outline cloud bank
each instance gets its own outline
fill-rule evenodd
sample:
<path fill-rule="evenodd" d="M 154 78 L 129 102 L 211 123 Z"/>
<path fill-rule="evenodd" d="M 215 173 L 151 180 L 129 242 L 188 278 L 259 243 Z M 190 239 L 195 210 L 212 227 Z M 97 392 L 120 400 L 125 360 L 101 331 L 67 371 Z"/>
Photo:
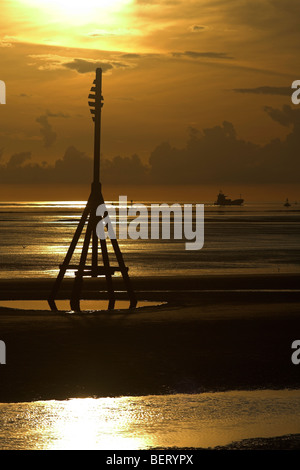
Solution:
<path fill-rule="evenodd" d="M 265 111 L 273 121 L 291 130 L 284 140 L 275 139 L 263 146 L 238 138 L 234 125 L 226 120 L 221 124 L 201 131 L 195 128 L 189 128 L 187 141 L 185 146 L 177 149 L 168 142 L 163 142 L 156 146 L 152 152 L 147 163 L 142 162 L 137 154 L 130 157 L 117 156 L 110 160 L 102 157 L 101 166 L 101 179 L 104 184 L 135 184 L 139 185 L 148 184 L 215 184 L 240 183 L 245 184 L 268 183 L 299 183 L 300 177 L 300 161 L 299 157 L 300 143 L 300 110 L 286 105 L 280 109 L 265 107 Z M 7 163 L 0 164 L 0 183 L 90 183 L 92 179 L 92 171 L 93 165 L 92 158 L 74 147 L 69 147 L 63 156 L 57 160 L 54 165 L 31 163 L 31 152 L 23 152 L 11 156 Z M 46 125 L 41 129 L 48 129 Z"/>

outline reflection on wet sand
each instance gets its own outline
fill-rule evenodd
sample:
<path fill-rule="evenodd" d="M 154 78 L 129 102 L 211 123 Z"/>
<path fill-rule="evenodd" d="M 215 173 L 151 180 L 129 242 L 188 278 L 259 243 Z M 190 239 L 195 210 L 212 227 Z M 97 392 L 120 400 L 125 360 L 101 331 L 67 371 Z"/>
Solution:
<path fill-rule="evenodd" d="M 9 404 L 1 404 L 1 428 L 0 449 L 87 449 L 122 450 L 149 449 L 157 447 L 194 447 L 203 448 L 214 447 L 249 438 L 273 437 L 288 434 L 300 433 L 300 390 L 283 390 L 279 391 L 259 390 L 257 391 L 236 391 L 221 393 L 209 393 L 190 395 L 167 395 L 161 396 L 71 399 L 64 401 L 49 401 Z"/>

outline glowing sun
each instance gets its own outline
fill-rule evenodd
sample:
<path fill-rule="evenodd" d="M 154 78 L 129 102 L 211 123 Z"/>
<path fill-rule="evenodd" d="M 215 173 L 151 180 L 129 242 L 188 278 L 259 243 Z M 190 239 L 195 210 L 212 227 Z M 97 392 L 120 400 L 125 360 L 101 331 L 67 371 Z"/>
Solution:
<path fill-rule="evenodd" d="M 112 18 L 116 14 L 122 12 L 127 5 L 131 4 L 133 0 L 18 0 L 22 5 L 29 8 L 34 8 L 36 15 L 46 14 L 50 22 L 51 21 L 63 21 L 67 24 L 72 23 L 92 22 L 94 23 L 98 21 L 102 24 Z"/>

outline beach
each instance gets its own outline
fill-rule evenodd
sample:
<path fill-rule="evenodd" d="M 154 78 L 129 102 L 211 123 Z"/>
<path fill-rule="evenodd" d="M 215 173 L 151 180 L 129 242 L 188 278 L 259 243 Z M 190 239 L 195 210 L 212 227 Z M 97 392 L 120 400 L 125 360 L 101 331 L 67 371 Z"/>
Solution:
<path fill-rule="evenodd" d="M 133 309 L 105 310 L 89 310 L 80 312 L 40 310 L 0 307 L 0 337 L 6 344 L 6 364 L 1 366 L 0 402 L 13 404 L 92 397 L 133 397 L 187 394 L 200 394 L 212 392 L 300 389 L 299 367 L 291 362 L 292 342 L 299 338 L 300 326 L 299 276 L 274 274 L 249 276 L 212 276 L 141 278 L 132 280 L 138 300 L 158 303 Z M 1 280 L 1 300 L 20 300 L 25 301 L 47 299 L 53 283 L 52 279 L 18 280 Z M 295 434 L 266 439 L 258 434 L 257 439 L 239 441 L 217 448 L 240 449 L 292 449 L 299 448 L 299 436 Z M 105 286 L 102 279 L 90 280 L 84 283 L 83 299 L 106 298 Z M 58 298 L 68 300 L 73 280 L 65 279 Z M 120 278 L 115 285 L 119 288 L 118 298 L 126 298 Z M 95 285 L 99 289 L 95 295 Z"/>
<path fill-rule="evenodd" d="M 1 383 L 0 398 L 1 402 L 47 399 L 61 399 L 73 397 L 135 395 L 171 393 L 197 393 L 205 391 L 265 388 L 298 388 L 300 384 L 298 367 L 291 360 L 291 343 L 299 337 L 300 327 L 299 304 L 299 277 L 294 275 L 275 275 L 271 276 L 242 276 L 223 279 L 211 277 L 183 279 L 178 278 L 142 279 L 133 280 L 138 299 L 158 302 L 157 306 L 143 307 L 131 310 L 59 312 L 12 309 L 2 307 L 0 311 L 1 337 L 7 347 L 7 364 L 1 368 Z M 32 281 L 1 281 L 1 299 L 46 299 L 53 281 L 49 280 Z M 73 280 L 67 280 L 60 292 L 60 298 L 67 298 Z M 86 283 L 85 298 L 93 297 L 93 283 Z M 103 290 L 97 294 L 99 298 L 106 296 Z"/>

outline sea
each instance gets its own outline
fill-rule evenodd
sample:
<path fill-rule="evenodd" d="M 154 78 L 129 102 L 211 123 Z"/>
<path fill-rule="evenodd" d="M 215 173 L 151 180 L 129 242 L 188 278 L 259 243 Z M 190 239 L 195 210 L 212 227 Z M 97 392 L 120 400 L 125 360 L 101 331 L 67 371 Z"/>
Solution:
<path fill-rule="evenodd" d="M 149 215 L 149 239 L 127 237 L 118 241 L 131 276 L 153 276 L 213 274 L 299 273 L 300 267 L 299 231 L 300 227 L 300 204 L 293 203 L 287 208 L 281 203 L 249 203 L 242 206 L 229 206 L 221 207 L 210 204 L 204 204 L 204 243 L 201 249 L 186 250 L 187 239 L 184 232 L 184 208 L 182 204 L 182 219 L 176 219 L 175 224 L 182 223 L 182 238 L 174 239 L 174 223 L 171 219 L 170 238 L 151 239 L 150 227 L 151 201 L 135 201 L 134 205 L 146 208 Z M 0 279 L 49 278 L 56 277 L 72 239 L 85 205 L 84 201 L 42 201 L 40 202 L 17 202 L 0 204 Z M 71 262 L 78 262 L 82 247 L 82 240 L 79 240 Z M 127 221 L 121 219 L 116 223 L 127 224 L 128 228 L 135 217 L 127 217 Z M 119 201 L 106 201 L 117 207 Z M 195 213 L 196 203 L 191 202 L 192 207 Z M 73 272 L 69 271 L 66 276 L 73 276 Z M 167 202 L 170 207 L 175 201 Z M 194 231 L 196 220 L 194 216 Z"/>
<path fill-rule="evenodd" d="M 260 390 L 244 391 L 235 391 L 195 394 L 183 394 L 137 397 L 78 398 L 74 396 L 67 400 L 54 400 L 23 403 L 0 403 L 0 450 L 100 449 L 109 450 L 130 450 L 181 447 L 197 447 L 210 448 L 249 438 L 260 438 L 300 433 L 300 390 Z M 284 207 L 282 202 L 263 203 L 248 203 L 242 206 L 220 207 L 210 204 L 204 204 L 204 246 L 198 250 L 186 250 L 185 239 L 128 239 L 118 241 L 131 276 L 167 276 L 176 274 L 185 276 L 202 274 L 299 273 L 300 267 L 299 232 L 300 226 L 300 206 L 292 202 L 290 207 Z M 54 201 L 26 202 L 0 203 L 0 279 L 24 279 L 55 278 L 64 258 L 85 206 L 85 201 Z M 74 254 L 74 262 L 78 261 L 83 246 L 80 240 Z M 150 201 L 134 201 L 150 211 Z M 118 201 L 107 201 L 114 205 Z"/>

